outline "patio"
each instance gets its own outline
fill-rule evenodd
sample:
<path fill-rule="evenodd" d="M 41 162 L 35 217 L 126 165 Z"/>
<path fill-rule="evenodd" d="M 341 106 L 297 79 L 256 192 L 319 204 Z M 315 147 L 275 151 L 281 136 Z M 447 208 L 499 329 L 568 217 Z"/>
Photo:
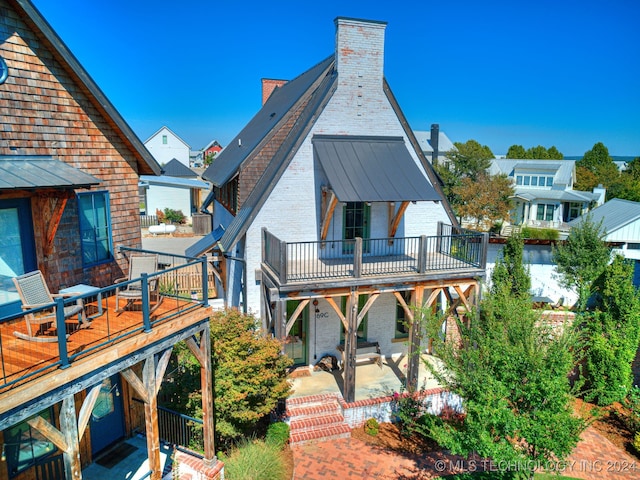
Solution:
<path fill-rule="evenodd" d="M 384 397 L 403 390 L 404 380 L 406 376 L 408 359 L 406 355 L 400 354 L 383 360 L 381 369 L 376 363 L 359 363 L 356 368 L 355 401 Z M 289 380 L 292 385 L 292 395 L 288 398 L 295 398 L 325 394 L 343 394 L 344 389 L 343 380 L 343 371 L 337 370 L 330 372 L 322 370 L 315 371 L 310 367 L 310 375 L 293 377 Z M 423 353 L 419 368 L 418 389 L 432 389 L 441 387 L 424 365 L 424 360 L 437 365 L 441 362 L 434 356 Z M 303 366 L 298 372 L 307 368 Z"/>

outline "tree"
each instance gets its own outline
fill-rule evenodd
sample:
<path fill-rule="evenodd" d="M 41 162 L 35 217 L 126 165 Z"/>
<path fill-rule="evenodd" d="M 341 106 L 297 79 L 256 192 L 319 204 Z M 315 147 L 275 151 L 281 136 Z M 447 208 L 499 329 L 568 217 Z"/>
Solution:
<path fill-rule="evenodd" d="M 463 178 L 469 178 L 475 181 L 480 174 L 486 172 L 491 164 L 491 160 L 494 156 L 489 147 L 480 145 L 476 140 L 469 140 L 465 143 L 454 142 L 456 150 L 452 150 L 446 153 L 447 161 L 443 164 L 435 164 L 434 168 L 440 177 L 443 183 L 443 190 L 449 201 L 454 207 L 461 203 L 454 192 L 454 188 L 460 185 Z"/>
<path fill-rule="evenodd" d="M 585 426 L 583 419 L 573 415 L 571 389 L 568 375 L 576 365 L 577 339 L 569 327 L 560 332 L 552 332 L 544 326 L 536 312 L 532 310 L 530 300 L 502 295 L 489 295 L 482 305 L 479 315 L 468 325 L 458 322 L 463 347 L 443 342 L 434 330 L 429 334 L 434 338 L 435 353 L 443 361 L 441 366 L 426 365 L 443 387 L 463 399 L 464 421 L 450 422 L 434 416 L 425 415 L 421 420 L 421 431 L 454 454 L 467 455 L 475 452 L 481 457 L 490 459 L 496 464 L 520 465 L 531 478 L 536 465 L 564 460 L 576 445 Z M 435 329 L 438 322 L 430 322 L 431 328 Z"/>
<path fill-rule="evenodd" d="M 508 150 L 506 156 L 507 159 L 525 159 L 526 157 L 526 152 L 523 146 L 519 145 L 512 145 Z"/>
<path fill-rule="evenodd" d="M 601 184 L 608 189 L 618 181 L 620 173 L 615 163 L 609 154 L 607 147 L 603 143 L 599 142 L 593 146 L 593 148 L 585 153 L 582 159 L 576 162 L 577 171 L 576 189 L 588 191 Z M 593 178 L 583 176 L 582 168 L 592 173 L 597 183 L 593 183 Z"/>
<path fill-rule="evenodd" d="M 585 398 L 601 405 L 607 405 L 624 399 L 633 386 L 632 364 L 640 342 L 640 295 L 633 284 L 633 265 L 617 254 L 611 264 L 606 267 L 603 273 L 594 283 L 596 303 L 594 311 L 582 313 L 581 322 L 586 339 L 585 364 Z"/>
<path fill-rule="evenodd" d="M 578 295 L 578 310 L 584 310 L 590 295 L 592 284 L 604 270 L 610 259 L 610 251 L 603 239 L 605 234 L 602 227 L 602 222 L 594 223 L 589 213 L 578 225 L 572 228 L 566 241 L 555 246 L 552 251 L 553 259 L 556 264 L 556 270 L 560 276 L 560 284 L 568 288 L 576 288 Z"/>
<path fill-rule="evenodd" d="M 491 291 L 493 295 L 498 295 L 502 294 L 519 298 L 526 299 L 530 298 L 531 279 L 528 270 L 525 266 L 523 255 L 524 245 L 524 241 L 518 234 L 510 236 L 502 250 L 502 254 L 496 263 L 492 272 L 491 281 Z"/>
<path fill-rule="evenodd" d="M 549 156 L 546 148 L 540 145 L 537 145 L 539 146 L 529 148 L 526 153 L 526 158 L 531 159 L 549 159 Z"/>
<path fill-rule="evenodd" d="M 474 219 L 476 223 L 476 229 L 487 230 L 497 221 L 507 218 L 512 207 L 512 197 L 514 193 L 512 184 L 508 177 L 503 174 L 492 176 L 486 173 L 479 173 L 474 181 L 471 177 L 463 177 L 458 186 L 453 187 L 454 208 L 460 217 Z"/>
<path fill-rule="evenodd" d="M 551 146 L 547 151 L 548 157 L 550 159 L 555 159 L 560 160 L 565 159 L 563 155 L 555 146 Z"/>
<path fill-rule="evenodd" d="M 216 418 L 216 442 L 227 447 L 234 441 L 253 432 L 258 422 L 274 410 L 278 402 L 288 396 L 290 387 L 287 381 L 287 370 L 292 362 L 290 358 L 281 354 L 281 345 L 277 339 L 264 336 L 258 328 L 255 317 L 230 309 L 214 313 L 210 321 Z M 201 394 L 198 389 L 200 372 L 199 365 L 185 344 L 178 344 L 175 349 L 174 374 L 163 388 L 162 395 L 173 409 L 198 418 L 202 418 L 201 403 Z"/>

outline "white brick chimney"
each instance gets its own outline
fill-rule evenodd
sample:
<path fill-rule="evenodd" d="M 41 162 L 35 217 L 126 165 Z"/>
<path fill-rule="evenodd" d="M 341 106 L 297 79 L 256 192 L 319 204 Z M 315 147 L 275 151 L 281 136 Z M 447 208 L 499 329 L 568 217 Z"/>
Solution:
<path fill-rule="evenodd" d="M 374 92 L 382 92 L 384 57 L 384 36 L 387 22 L 363 20 L 343 17 L 339 17 L 335 19 L 336 29 L 336 50 L 335 55 L 338 74 L 338 89 L 348 89 L 358 103 L 358 99 L 363 97 Z"/>

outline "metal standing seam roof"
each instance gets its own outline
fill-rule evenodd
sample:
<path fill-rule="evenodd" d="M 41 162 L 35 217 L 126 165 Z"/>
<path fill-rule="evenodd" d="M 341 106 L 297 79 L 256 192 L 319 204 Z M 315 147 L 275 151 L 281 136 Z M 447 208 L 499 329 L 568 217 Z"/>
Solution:
<path fill-rule="evenodd" d="M 582 216 L 568 223 L 572 227 L 582 222 L 587 215 L 590 216 L 592 222 L 597 224 L 602 221 L 602 227 L 605 232 L 609 234 L 627 225 L 632 222 L 640 219 L 640 203 L 615 198 L 601 205 Z"/>
<path fill-rule="evenodd" d="M 178 177 L 197 178 L 198 174 L 185 165 L 177 159 L 174 158 L 162 167 L 162 174 L 167 176 Z"/>
<path fill-rule="evenodd" d="M 224 227 L 220 224 L 216 229 L 196 242 L 185 250 L 185 256 L 192 257 L 194 258 L 202 255 L 211 250 L 218 242 L 222 237 L 225 231 Z"/>
<path fill-rule="evenodd" d="M 301 97 L 333 62 L 334 55 L 331 56 L 282 86 L 275 89 L 265 104 L 234 139 L 218 154 L 211 165 L 201 174 L 204 179 L 210 181 L 217 187 L 224 185 L 227 181 L 235 175 L 242 163 L 290 110 Z"/>
<path fill-rule="evenodd" d="M 520 198 L 530 201 L 538 200 L 539 201 L 551 200 L 556 201 L 560 201 L 589 202 L 594 200 L 594 194 L 590 192 L 577 191 L 571 190 L 558 190 L 539 188 L 541 189 L 524 189 L 516 187 L 514 196 Z"/>
<path fill-rule="evenodd" d="M 384 201 L 441 201 L 442 199 L 421 171 L 406 147 L 403 137 L 391 137 L 315 135 L 312 139 L 314 154 L 320 163 L 337 198 L 342 202 L 365 201 L 369 202 Z"/>
<path fill-rule="evenodd" d="M 144 175 L 140 177 L 139 186 L 155 185 L 182 188 L 209 189 L 210 185 L 206 182 L 193 178 L 175 177 L 163 175 L 159 176 Z"/>
<path fill-rule="evenodd" d="M 0 157 L 0 189 L 21 189 L 52 188 L 83 188 L 101 184 L 100 180 L 64 162 L 49 157 L 37 156 L 10 156 L 8 157 Z"/>

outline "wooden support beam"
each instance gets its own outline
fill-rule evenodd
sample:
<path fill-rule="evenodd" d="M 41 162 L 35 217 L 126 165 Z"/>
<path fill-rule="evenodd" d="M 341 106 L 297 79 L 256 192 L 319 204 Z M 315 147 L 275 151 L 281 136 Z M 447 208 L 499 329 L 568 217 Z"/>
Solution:
<path fill-rule="evenodd" d="M 411 392 L 415 391 L 418 385 L 419 367 L 421 359 L 421 352 L 420 343 L 422 323 L 423 316 L 422 312 L 424 293 L 424 286 L 417 285 L 412 295 L 412 302 L 416 314 L 410 324 L 409 337 L 408 365 L 407 376 L 407 390 Z"/>
<path fill-rule="evenodd" d="M 63 400 L 60 415 L 60 427 L 66 443 L 67 448 L 63 455 L 65 468 L 66 480 L 77 480 L 82 479 L 80 455 L 80 450 L 78 434 L 78 426 L 76 418 L 75 403 L 74 396 L 70 395 Z"/>
<path fill-rule="evenodd" d="M 346 402 L 351 403 L 355 401 L 355 390 L 356 378 L 355 359 L 357 347 L 358 309 L 358 292 L 354 286 L 347 300 L 347 308 L 348 326 L 345 335 L 345 351 L 344 374 L 344 398 Z"/>
<path fill-rule="evenodd" d="M 399 291 L 394 291 L 396 292 L 393 292 L 395 297 L 402 307 L 409 322 L 413 322 L 414 318 L 414 316 L 413 312 L 410 307 L 409 307 L 405 301 L 405 300 Z"/>
<path fill-rule="evenodd" d="M 322 218 L 321 231 L 321 235 L 320 240 L 322 241 L 326 240 L 327 235 L 330 224 L 336 207 L 338 203 L 338 199 L 333 191 L 323 186 L 322 193 L 322 199 L 321 214 Z"/>
<path fill-rule="evenodd" d="M 375 301 L 379 298 L 379 294 L 378 293 L 370 295 L 362 309 L 358 314 L 357 318 L 357 322 L 356 329 L 357 330 L 368 311 Z"/>
<path fill-rule="evenodd" d="M 120 372 L 122 376 L 135 391 L 136 393 L 145 404 L 149 402 L 147 391 L 143 383 L 133 371 L 129 368 Z"/>
<path fill-rule="evenodd" d="M 338 306 L 333 298 L 334 297 L 326 297 L 325 299 L 333 309 L 336 313 L 343 325 L 346 332 L 348 329 L 348 323 L 346 318 L 340 307 Z"/>
<path fill-rule="evenodd" d="M 207 323 L 201 335 L 200 344 L 200 357 L 205 361 L 201 363 L 200 371 L 201 375 L 201 381 L 203 424 L 204 462 L 206 466 L 213 466 L 216 462 L 215 435 L 215 394 L 214 375 L 212 363 L 212 349 L 210 329 L 210 325 Z"/>
<path fill-rule="evenodd" d="M 390 205 L 389 227 L 388 236 L 391 238 L 395 237 L 400 222 L 409 204 L 409 201 L 403 201 L 400 206 L 397 212 L 392 216 L 391 213 L 391 202 Z M 390 244 L 392 244 L 393 240 L 389 240 Z M 392 208 L 395 209 L 395 204 Z"/>
<path fill-rule="evenodd" d="M 285 337 L 288 336 L 291 329 L 297 319 L 309 303 L 311 299 L 307 299 L 301 301 L 296 308 L 291 317 L 287 322 L 285 332 Z"/>
<path fill-rule="evenodd" d="M 40 416 L 36 416 L 26 421 L 31 427 L 35 429 L 62 451 L 65 452 L 69 449 L 64 435 L 46 420 Z"/>
<path fill-rule="evenodd" d="M 172 347 L 163 352 L 160 358 L 156 367 L 156 378 L 155 395 L 156 397 L 161 387 L 161 384 L 172 353 Z"/>
<path fill-rule="evenodd" d="M 98 384 L 89 390 L 83 402 L 79 413 L 78 424 L 78 435 L 79 439 L 82 439 L 85 431 L 90 419 L 92 411 L 98 398 L 100 392 L 103 384 Z"/>
<path fill-rule="evenodd" d="M 144 361 L 142 376 L 147 400 L 144 404 L 145 416 L 145 425 L 147 444 L 149 468 L 151 472 L 150 480 L 161 480 L 162 472 L 160 452 L 160 444 L 157 405 L 156 387 L 157 385 L 155 362 L 153 354 Z"/>
<path fill-rule="evenodd" d="M 190 351 L 196 358 L 200 365 L 202 365 L 206 362 L 206 358 L 203 355 L 202 350 L 202 346 L 201 344 L 204 339 L 201 338 L 200 342 L 198 342 L 195 336 L 185 339 L 185 342 Z"/>

